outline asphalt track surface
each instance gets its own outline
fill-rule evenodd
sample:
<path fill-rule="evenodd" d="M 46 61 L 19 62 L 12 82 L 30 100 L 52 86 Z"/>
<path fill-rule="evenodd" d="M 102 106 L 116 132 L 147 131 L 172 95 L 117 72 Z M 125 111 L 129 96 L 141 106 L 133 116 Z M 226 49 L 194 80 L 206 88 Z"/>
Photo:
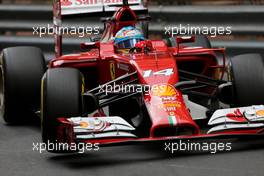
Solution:
<path fill-rule="evenodd" d="M 38 123 L 24 125 L 12 126 L 6 125 L 1 118 L 0 123 L 0 176 L 22 175 L 29 176 L 53 175 L 64 176 L 70 175 L 103 176 L 124 176 L 129 175 L 134 176 L 155 175 L 166 176 L 208 176 L 227 176 L 231 175 L 244 176 L 264 176 L 264 140 L 251 142 L 245 141 L 241 141 L 233 143 L 231 152 L 223 152 L 215 154 L 211 154 L 207 152 L 179 152 L 172 154 L 164 151 L 164 146 L 137 146 L 139 145 L 116 147 L 100 148 L 100 151 L 94 152 L 87 152 L 83 154 L 52 154 L 47 152 L 41 153 L 33 150 L 33 142 L 41 142 L 40 129 Z"/>

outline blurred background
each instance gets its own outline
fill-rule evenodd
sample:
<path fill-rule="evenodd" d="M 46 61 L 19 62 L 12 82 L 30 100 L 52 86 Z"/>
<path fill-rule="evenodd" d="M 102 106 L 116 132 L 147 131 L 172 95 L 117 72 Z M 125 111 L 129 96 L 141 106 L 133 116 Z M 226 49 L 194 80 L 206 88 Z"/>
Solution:
<path fill-rule="evenodd" d="M 209 37 L 213 47 L 226 47 L 228 56 L 236 55 L 241 53 L 256 52 L 264 53 L 264 0 L 177 0 L 153 0 L 149 2 L 149 11 L 152 18 L 149 28 L 149 36 L 151 39 L 164 38 L 164 26 L 176 26 L 180 24 L 194 26 L 221 26 L 225 27 L 232 26 L 232 34 L 227 36 L 223 35 L 219 35 L 215 37 Z M 33 45 L 41 48 L 49 59 L 54 57 L 53 35 L 47 35 L 40 37 L 33 34 L 33 27 L 47 26 L 49 23 L 52 27 L 52 0 L 0 0 L 0 51 L 4 48 L 13 46 L 24 45 Z M 68 37 L 63 41 L 64 49 L 70 52 L 74 52 L 79 45 L 80 42 L 84 42 L 88 40 L 87 38 L 77 38 Z M 66 25 L 73 26 L 79 24 L 91 26 L 99 26 L 103 28 L 102 23 L 94 17 L 87 20 L 77 20 L 68 21 Z"/>

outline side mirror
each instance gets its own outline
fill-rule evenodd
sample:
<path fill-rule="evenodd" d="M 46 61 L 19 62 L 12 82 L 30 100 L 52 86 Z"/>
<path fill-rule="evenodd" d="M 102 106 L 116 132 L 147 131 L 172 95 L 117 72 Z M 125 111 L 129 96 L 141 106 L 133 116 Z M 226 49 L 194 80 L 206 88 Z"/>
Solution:
<path fill-rule="evenodd" d="M 84 50 L 97 49 L 95 48 L 99 49 L 100 47 L 100 42 L 96 41 L 98 42 L 91 42 L 81 43 L 80 46 L 81 50 Z"/>
<path fill-rule="evenodd" d="M 179 48 L 180 44 L 184 43 L 188 43 L 195 42 L 195 36 L 178 36 L 176 37 L 177 49 L 177 54 L 179 54 L 180 49 Z"/>
<path fill-rule="evenodd" d="M 101 37 L 99 36 L 92 36 L 91 38 L 90 36 L 90 41 L 93 42 L 95 42 L 100 41 Z"/>
<path fill-rule="evenodd" d="M 178 45 L 182 43 L 188 43 L 195 42 L 195 36 L 177 36 L 176 39 L 176 41 Z"/>
<path fill-rule="evenodd" d="M 143 16 L 138 16 L 137 21 L 150 21 L 151 19 L 152 18 L 148 15 L 141 15 Z"/>

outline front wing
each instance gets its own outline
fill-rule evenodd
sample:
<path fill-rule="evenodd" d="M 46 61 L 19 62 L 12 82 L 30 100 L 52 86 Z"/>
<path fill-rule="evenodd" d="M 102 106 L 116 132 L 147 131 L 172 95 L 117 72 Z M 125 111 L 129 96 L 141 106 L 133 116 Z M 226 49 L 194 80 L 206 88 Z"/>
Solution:
<path fill-rule="evenodd" d="M 219 139 L 242 138 L 248 138 L 257 137 L 264 138 L 264 108 L 263 104 L 258 106 L 254 106 L 238 108 L 234 108 L 217 110 L 210 119 L 208 123 L 208 128 L 207 130 L 194 135 L 167 136 L 157 137 L 149 137 L 139 138 L 133 133 L 136 129 L 122 118 L 117 116 L 111 117 L 81 117 L 63 118 L 59 118 L 59 127 L 57 132 L 58 136 L 57 137 L 59 142 L 74 143 L 96 143 L 102 146 L 114 146 L 118 145 L 141 144 L 151 143 L 168 142 L 193 139 Z"/>

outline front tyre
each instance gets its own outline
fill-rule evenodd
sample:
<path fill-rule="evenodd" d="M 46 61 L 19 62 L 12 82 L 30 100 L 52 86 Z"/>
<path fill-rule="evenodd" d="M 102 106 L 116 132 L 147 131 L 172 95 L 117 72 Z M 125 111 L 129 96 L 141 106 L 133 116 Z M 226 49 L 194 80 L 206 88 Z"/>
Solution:
<path fill-rule="evenodd" d="M 58 118 L 63 117 L 67 118 L 81 116 L 83 109 L 83 103 L 82 94 L 84 87 L 84 83 L 82 74 L 76 69 L 72 68 L 56 68 L 52 69 L 48 69 L 42 79 L 42 88 L 41 93 L 42 91 L 41 102 L 41 118 L 42 136 L 43 142 L 47 144 L 50 143 L 57 144 L 58 137 L 57 134 L 58 122 Z M 68 151 L 59 151 L 54 149 L 48 152 L 70 152 Z"/>
<path fill-rule="evenodd" d="M 45 71 L 46 67 L 44 57 L 40 49 L 35 47 L 13 47 L 4 49 L 1 56 L 1 80 L 0 85 L 1 89 L 1 112 L 5 122 L 12 124 L 26 121 L 29 118 L 23 118 L 26 116 L 31 117 L 34 111 L 38 110 L 40 107 L 40 95 L 41 79 Z"/>
<path fill-rule="evenodd" d="M 232 58 L 231 59 L 231 72 L 233 84 L 234 101 L 234 105 L 237 106 L 247 106 L 264 104 L 264 92 L 263 94 L 264 88 L 264 56 L 260 54 L 242 54 L 244 55 L 239 55 Z"/>

